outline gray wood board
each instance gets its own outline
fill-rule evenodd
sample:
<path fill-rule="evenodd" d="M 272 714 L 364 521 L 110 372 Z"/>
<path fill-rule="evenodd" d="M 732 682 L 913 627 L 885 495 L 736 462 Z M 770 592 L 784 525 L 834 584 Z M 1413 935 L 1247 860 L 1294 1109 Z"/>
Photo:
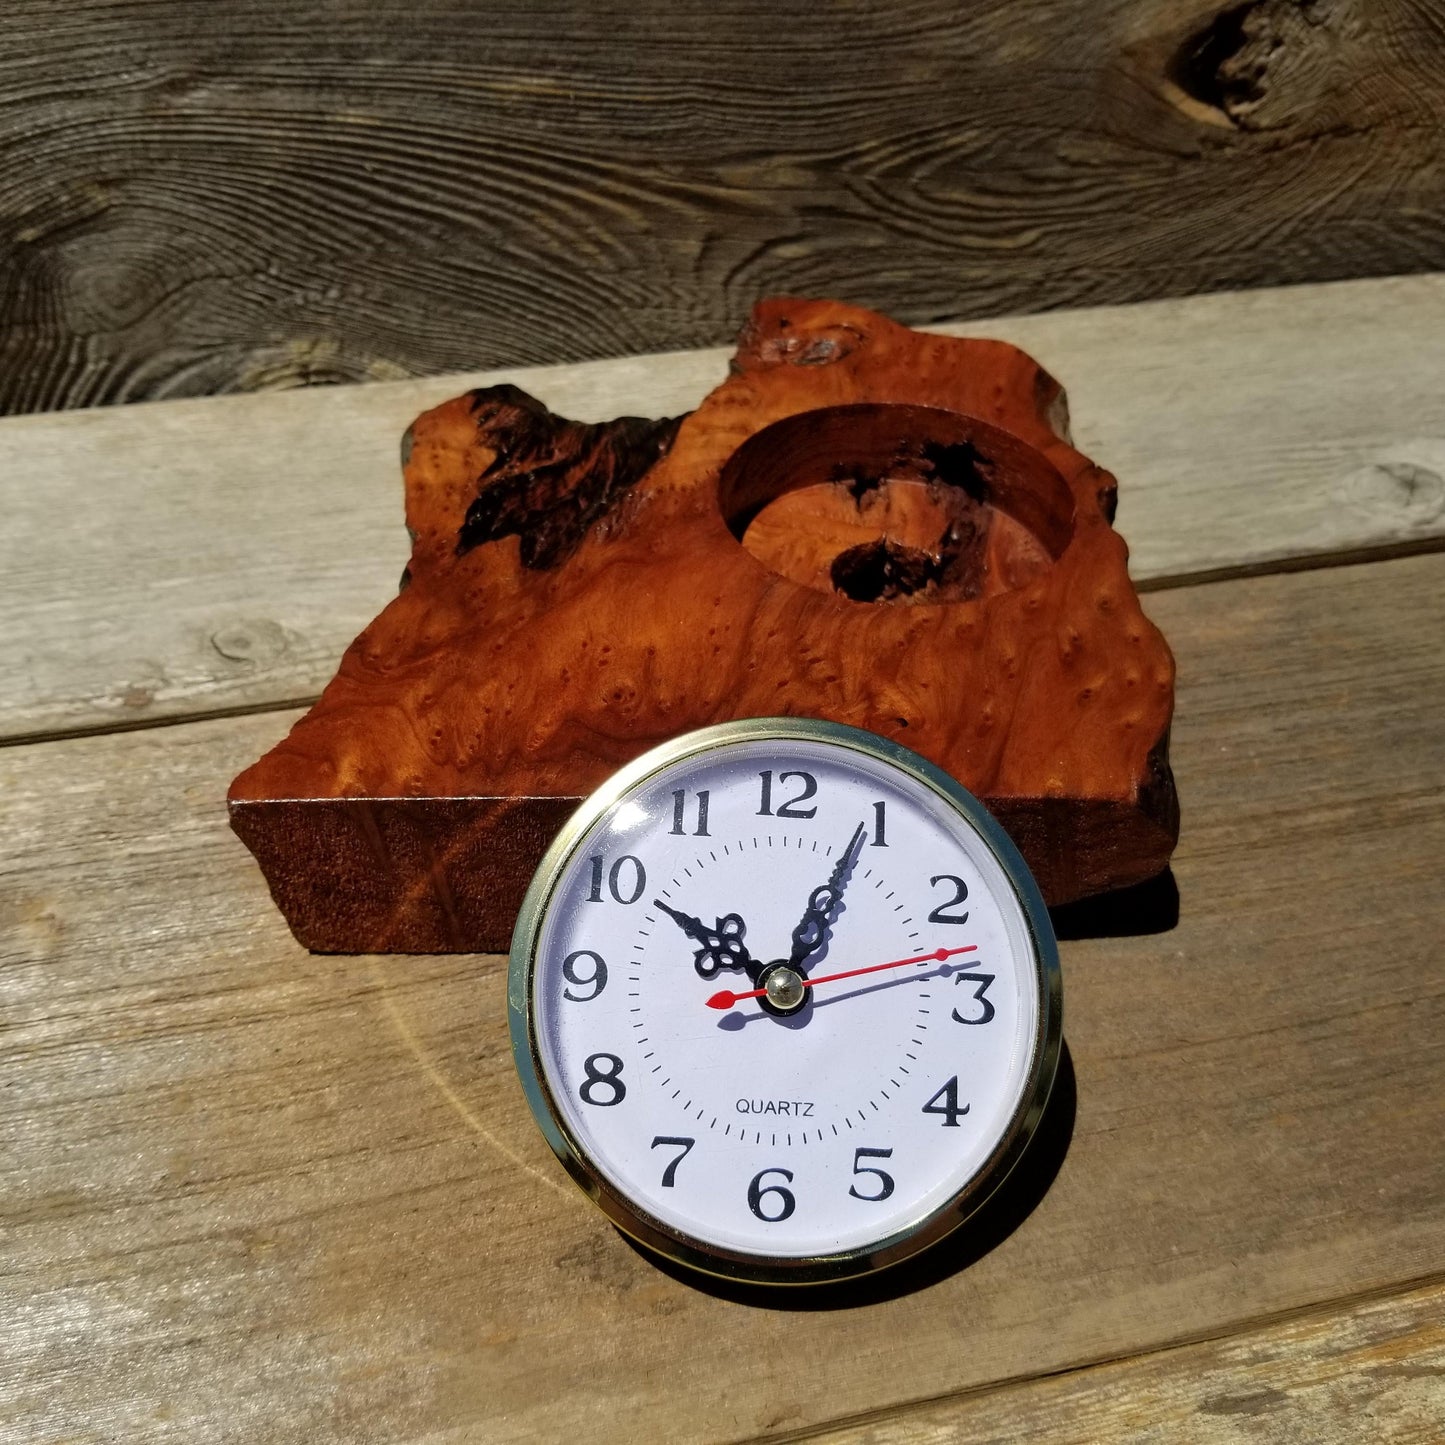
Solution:
<path fill-rule="evenodd" d="M 1441 965 L 1445 655 L 1439 645 L 1445 557 L 1428 556 L 1174 589 L 1146 599 L 1181 663 L 1174 754 L 1186 822 L 1175 864 L 1180 918 L 1166 931 L 1122 936 L 1141 914 L 1064 945 L 1067 1032 L 1077 1103 L 1052 1116 L 1028 1186 L 979 1238 L 980 1257 L 939 1255 L 939 1277 L 908 1293 L 818 1313 L 726 1300 L 669 1277 L 624 1243 L 556 1167 L 528 1116 L 506 1044 L 503 962 L 495 958 L 319 958 L 295 947 L 223 815 L 226 779 L 292 720 L 282 713 L 11 747 L 1 751 L 0 1208 L 7 1285 L 0 1418 L 16 1440 L 316 1440 L 732 1439 L 788 1433 L 1238 1330 L 1278 1314 L 1422 1279 L 1445 1259 L 1445 977 Z"/>
<path fill-rule="evenodd" d="M 512 379 L 560 411 L 593 421 L 626 412 L 663 415 L 689 410 L 725 373 L 727 352 L 710 350 L 411 382 L 114 408 L 0 421 L 0 504 L 7 522 L 0 534 L 0 738 L 91 730 L 299 702 L 319 693 L 347 643 L 391 597 L 407 554 L 396 443 L 415 414 L 474 383 Z M 1445 275 L 1260 291 L 991 321 L 961 330 L 1010 338 L 1035 354 L 1068 385 L 1078 445 L 1120 477 L 1119 527 L 1131 544 L 1133 576 L 1150 587 L 1211 573 L 1439 543 L 1445 532 Z"/>
<path fill-rule="evenodd" d="M 299 7 L 284 0 L 10 0 L 0 83 L 0 411 L 11 412 L 577 359 L 725 342 L 761 294 L 830 294 L 922 322 L 1445 266 L 1445 9 L 1440 0 L 993 0 L 776 6 L 768 0 L 640 0 L 461 7 L 443 0 L 344 0 Z"/>

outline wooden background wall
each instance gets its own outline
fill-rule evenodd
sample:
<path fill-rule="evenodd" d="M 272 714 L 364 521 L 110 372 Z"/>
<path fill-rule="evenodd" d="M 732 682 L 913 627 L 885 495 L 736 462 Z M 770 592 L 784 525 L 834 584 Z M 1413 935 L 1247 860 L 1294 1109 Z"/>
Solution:
<path fill-rule="evenodd" d="M 1244 286 L 1445 267 L 1445 0 L 770 0 L 5 0 L 0 27 L 0 413 L 570 359 L 723 342 L 764 292 L 831 293 L 919 322 Z"/>

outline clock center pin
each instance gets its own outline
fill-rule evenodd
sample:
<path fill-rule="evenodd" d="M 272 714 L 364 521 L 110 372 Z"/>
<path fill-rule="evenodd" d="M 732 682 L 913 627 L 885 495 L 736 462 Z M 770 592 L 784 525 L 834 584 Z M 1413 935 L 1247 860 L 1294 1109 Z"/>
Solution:
<path fill-rule="evenodd" d="M 803 980 L 799 973 L 785 963 L 771 965 L 761 980 L 767 1002 L 780 1013 L 790 1013 L 800 1008 L 805 1000 L 806 992 Z"/>

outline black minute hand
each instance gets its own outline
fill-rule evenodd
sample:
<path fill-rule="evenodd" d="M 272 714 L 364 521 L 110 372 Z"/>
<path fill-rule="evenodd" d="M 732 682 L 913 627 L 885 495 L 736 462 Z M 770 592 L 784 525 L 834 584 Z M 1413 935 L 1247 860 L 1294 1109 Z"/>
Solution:
<path fill-rule="evenodd" d="M 788 962 L 796 970 L 822 946 L 834 911 L 841 899 L 849 871 L 865 834 L 865 825 L 860 822 L 835 865 L 827 882 L 812 891 L 802 918 L 792 934 L 792 953 Z"/>
<path fill-rule="evenodd" d="M 702 945 L 694 955 L 695 969 L 702 978 L 714 978 L 722 967 L 744 969 L 755 981 L 759 966 L 751 957 L 743 941 L 747 926 L 739 914 L 731 913 L 717 918 L 715 928 L 709 928 L 699 919 L 668 906 L 659 899 L 654 899 L 654 906 L 672 918 L 686 935 Z"/>

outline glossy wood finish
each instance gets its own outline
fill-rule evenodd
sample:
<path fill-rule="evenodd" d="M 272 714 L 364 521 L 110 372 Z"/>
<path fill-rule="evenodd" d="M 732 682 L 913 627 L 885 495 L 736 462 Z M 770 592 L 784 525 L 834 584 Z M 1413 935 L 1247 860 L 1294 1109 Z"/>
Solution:
<path fill-rule="evenodd" d="M 404 590 L 353 644 L 315 709 L 231 788 L 232 824 L 256 855 L 297 938 L 320 951 L 464 951 L 505 948 L 527 876 L 565 813 L 625 761 L 678 733 L 738 716 L 819 716 L 867 728 L 914 748 L 979 795 L 1013 835 L 1051 904 L 1137 883 L 1162 871 L 1178 833 L 1178 811 L 1167 755 L 1174 672 L 1167 645 L 1139 608 L 1113 521 L 1116 480 L 1069 445 L 1059 384 L 1008 343 L 928 336 L 840 303 L 775 300 L 757 307 L 724 380 L 681 424 L 627 418 L 588 426 L 564 421 L 515 388 L 476 390 L 419 418 L 406 447 L 406 514 L 414 545 Z"/>

